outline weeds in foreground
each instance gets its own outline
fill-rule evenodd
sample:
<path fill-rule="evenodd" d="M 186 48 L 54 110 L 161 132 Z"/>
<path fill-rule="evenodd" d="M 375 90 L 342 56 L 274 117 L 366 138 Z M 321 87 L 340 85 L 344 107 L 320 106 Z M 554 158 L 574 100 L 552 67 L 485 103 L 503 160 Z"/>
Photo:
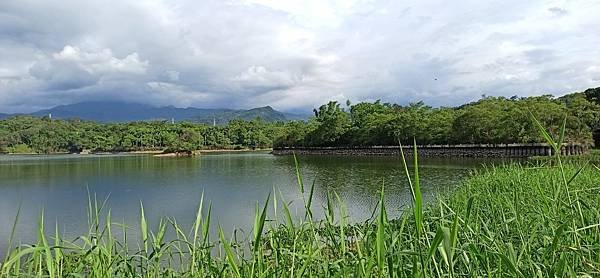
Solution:
<path fill-rule="evenodd" d="M 219 227 L 219 239 L 210 239 L 211 207 L 201 197 L 195 221 L 187 232 L 173 219 L 161 219 L 156 229 L 150 229 L 141 204 L 140 209 L 140 241 L 137 249 L 132 249 L 134 243 L 128 242 L 127 227 L 112 221 L 110 212 L 93 197 L 89 202 L 89 233 L 71 242 L 56 236 L 48 239 L 44 233 L 44 218 L 40 217 L 37 244 L 19 246 L 10 250 L 0 267 L 0 276 L 71 277 L 282 277 L 475 277 L 479 276 L 498 277 L 516 276 L 529 277 L 599 276 L 600 270 L 600 169 L 587 165 L 563 164 L 559 155 L 555 157 L 558 167 L 530 168 L 516 164 L 487 168 L 472 176 L 450 196 L 425 206 L 421 197 L 417 149 L 411 168 L 403 158 L 403 165 L 413 197 L 412 209 L 397 219 L 388 219 L 384 203 L 385 193 L 382 185 L 377 215 L 364 223 L 349 225 L 344 205 L 335 192 L 327 194 L 324 220 L 315 220 L 310 208 L 313 201 L 314 183 L 306 190 L 299 169 L 297 173 L 298 188 L 306 213 L 302 219 L 294 220 L 289 208 L 290 204 L 279 194 L 269 195 L 261 206 L 257 203 L 252 238 L 246 241 L 231 239 Z M 559 148 L 564 137 L 555 140 L 539 126 L 552 148 Z M 112 232 L 115 228 L 123 230 L 119 238 Z M 268 216 L 268 207 L 273 206 L 274 216 Z M 174 233 L 173 239 L 167 239 L 166 233 Z M 278 210 L 283 210 L 283 217 L 277 217 Z"/>

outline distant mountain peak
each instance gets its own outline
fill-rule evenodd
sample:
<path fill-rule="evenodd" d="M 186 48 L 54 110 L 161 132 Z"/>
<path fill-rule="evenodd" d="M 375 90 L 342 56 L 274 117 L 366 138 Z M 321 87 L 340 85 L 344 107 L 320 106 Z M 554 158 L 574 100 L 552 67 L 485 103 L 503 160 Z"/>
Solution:
<path fill-rule="evenodd" d="M 146 104 L 114 101 L 86 101 L 72 104 L 60 105 L 55 107 L 34 112 L 28 114 L 42 117 L 52 113 L 52 118 L 65 119 L 74 118 L 102 122 L 119 122 L 148 121 L 160 119 L 164 120 L 189 121 L 211 124 L 216 123 L 221 124 L 225 124 L 234 119 L 238 119 L 251 120 L 256 118 L 260 118 L 266 121 L 277 121 L 298 120 L 297 115 L 290 115 L 289 119 L 285 113 L 276 110 L 269 106 L 258 107 L 246 110 L 240 109 L 236 110 L 232 109 L 207 109 L 190 107 L 184 108 L 179 108 L 172 105 L 159 107 Z M 10 117 L 12 115 L 0 114 L 0 118 Z"/>
<path fill-rule="evenodd" d="M 261 107 L 254 108 L 247 110 L 250 111 L 258 110 L 273 111 L 277 111 L 270 106 L 263 106 Z M 277 112 L 279 112 L 278 110 Z"/>

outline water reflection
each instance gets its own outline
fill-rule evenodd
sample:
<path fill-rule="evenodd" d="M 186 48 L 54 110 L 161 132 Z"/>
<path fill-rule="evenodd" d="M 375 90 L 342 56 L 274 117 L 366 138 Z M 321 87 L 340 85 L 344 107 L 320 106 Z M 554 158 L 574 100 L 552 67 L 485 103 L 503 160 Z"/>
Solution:
<path fill-rule="evenodd" d="M 301 199 L 297 189 L 293 158 L 272 156 L 266 153 L 206 155 L 192 158 L 160 158 L 144 155 L 96 156 L 63 155 L 49 156 L 0 156 L 0 247 L 4 247 L 8 239 L 17 209 L 21 204 L 22 209 L 17 231 L 17 239 L 28 243 L 35 239 L 38 216 L 43 207 L 49 232 L 54 230 L 53 223 L 58 223 L 60 230 L 68 239 L 85 233 L 87 226 L 88 191 L 102 201 L 107 198 L 107 208 L 111 209 L 113 221 L 129 223 L 134 236 L 139 216 L 139 206 L 142 201 L 151 225 L 155 226 L 159 218 L 165 216 L 175 217 L 179 223 L 192 223 L 203 191 L 207 202 L 212 202 L 214 223 L 218 222 L 226 230 L 237 228 L 247 229 L 252 222 L 256 201 L 262 202 L 273 189 L 287 201 L 294 201 L 292 208 L 297 215 L 303 215 Z M 398 215 L 410 201 L 410 190 L 399 159 L 394 157 L 312 157 L 299 157 L 306 189 L 315 181 L 315 195 L 314 208 L 318 217 L 322 216 L 321 207 L 325 205 L 327 191 L 336 191 L 346 205 L 352 221 L 360 221 L 369 217 L 376 206 L 378 193 L 384 184 L 386 193 L 386 203 L 391 216 Z M 438 192 L 449 189 L 468 174 L 469 170 L 485 161 L 478 160 L 422 160 L 421 165 L 423 195 L 430 199 Z"/>

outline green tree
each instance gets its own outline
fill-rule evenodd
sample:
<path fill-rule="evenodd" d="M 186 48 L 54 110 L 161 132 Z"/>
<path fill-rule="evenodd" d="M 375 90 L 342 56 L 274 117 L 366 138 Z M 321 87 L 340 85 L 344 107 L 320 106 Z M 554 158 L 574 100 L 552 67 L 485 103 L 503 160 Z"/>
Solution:
<path fill-rule="evenodd" d="M 312 131 L 308 136 L 308 143 L 313 146 L 334 146 L 339 144 L 343 145 L 348 143 L 344 135 L 350 128 L 351 123 L 349 115 L 341 108 L 339 103 L 333 101 L 319 107 L 319 109 L 314 109 L 315 116 L 314 120 L 317 124 L 317 128 Z"/>

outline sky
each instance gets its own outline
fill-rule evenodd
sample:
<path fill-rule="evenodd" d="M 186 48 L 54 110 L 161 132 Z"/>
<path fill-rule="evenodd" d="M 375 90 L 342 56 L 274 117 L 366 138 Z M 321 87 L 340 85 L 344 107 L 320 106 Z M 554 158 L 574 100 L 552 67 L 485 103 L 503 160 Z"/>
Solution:
<path fill-rule="evenodd" d="M 291 112 L 309 111 L 331 100 L 356 102 L 378 100 L 403 104 L 421 100 L 433 106 L 453 106 L 478 99 L 482 96 L 526 96 L 546 94 L 560 95 L 600 85 L 600 1 L 557 0 L 447 1 L 422 0 L 418 1 L 316 0 L 293 1 L 271 0 L 15 0 L 0 0 L 0 113 L 29 112 L 58 105 L 87 101 L 119 101 L 143 103 L 159 106 L 218 108 L 249 108 L 269 105 L 279 110 Z"/>

